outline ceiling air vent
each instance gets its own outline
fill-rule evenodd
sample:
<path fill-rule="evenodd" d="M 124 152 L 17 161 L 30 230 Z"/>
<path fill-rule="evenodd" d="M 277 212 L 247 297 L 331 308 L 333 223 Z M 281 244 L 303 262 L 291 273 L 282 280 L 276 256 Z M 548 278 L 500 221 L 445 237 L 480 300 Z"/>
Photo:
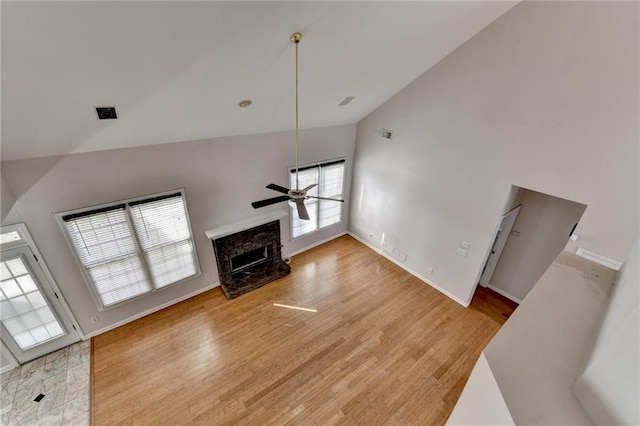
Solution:
<path fill-rule="evenodd" d="M 341 106 L 345 106 L 349 104 L 355 97 L 356 96 L 348 96 L 338 105 Z"/>
<path fill-rule="evenodd" d="M 101 120 L 108 119 L 117 119 L 117 115 L 116 112 L 115 107 L 96 107 L 96 111 L 99 119 Z"/>

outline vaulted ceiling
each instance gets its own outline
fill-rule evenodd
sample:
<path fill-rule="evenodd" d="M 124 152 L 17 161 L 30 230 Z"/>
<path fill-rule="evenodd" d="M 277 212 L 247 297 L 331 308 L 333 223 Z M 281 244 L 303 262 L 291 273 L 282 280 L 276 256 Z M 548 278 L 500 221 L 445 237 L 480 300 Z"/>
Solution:
<path fill-rule="evenodd" d="M 296 30 L 305 33 L 300 46 L 300 126 L 308 128 L 357 122 L 514 5 L 514 2 L 97 2 L 1 2 L 2 160 L 8 160 L 291 129 L 294 125 L 294 50 L 287 37 Z M 97 120 L 95 106 L 117 106 L 118 120 Z M 236 104 L 243 99 L 253 99 L 252 107 L 241 110 Z M 356 96 L 348 106 L 337 106 L 346 96 Z"/>

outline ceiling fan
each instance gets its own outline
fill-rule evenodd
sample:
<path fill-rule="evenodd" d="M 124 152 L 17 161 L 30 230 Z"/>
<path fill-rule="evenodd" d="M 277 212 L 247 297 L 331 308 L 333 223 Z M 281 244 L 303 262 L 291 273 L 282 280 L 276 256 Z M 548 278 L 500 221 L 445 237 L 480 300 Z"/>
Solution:
<path fill-rule="evenodd" d="M 296 184 L 295 188 L 286 188 L 272 183 L 266 186 L 266 188 L 285 194 L 280 196 L 262 200 L 250 203 L 255 209 L 278 203 L 284 201 L 290 201 L 295 203 L 300 220 L 309 220 L 310 218 L 306 207 L 304 201 L 308 199 L 331 200 L 329 201 L 345 202 L 341 199 L 329 198 L 307 195 L 308 191 L 314 188 L 318 184 L 312 184 L 300 190 L 299 186 L 299 116 L 298 111 L 299 107 L 298 96 L 298 46 L 303 34 L 298 32 L 291 34 L 289 39 L 295 46 L 295 140 L 296 162 L 295 168 Z"/>

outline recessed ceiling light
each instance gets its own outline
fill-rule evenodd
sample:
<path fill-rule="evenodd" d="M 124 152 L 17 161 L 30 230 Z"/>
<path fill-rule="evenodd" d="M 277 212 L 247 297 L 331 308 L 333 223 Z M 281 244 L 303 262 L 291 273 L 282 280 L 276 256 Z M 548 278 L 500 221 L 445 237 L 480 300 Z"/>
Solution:
<path fill-rule="evenodd" d="M 252 100 L 248 99 L 244 99 L 246 100 L 240 100 L 242 101 L 238 102 L 238 106 L 241 108 L 246 108 L 252 105 Z"/>

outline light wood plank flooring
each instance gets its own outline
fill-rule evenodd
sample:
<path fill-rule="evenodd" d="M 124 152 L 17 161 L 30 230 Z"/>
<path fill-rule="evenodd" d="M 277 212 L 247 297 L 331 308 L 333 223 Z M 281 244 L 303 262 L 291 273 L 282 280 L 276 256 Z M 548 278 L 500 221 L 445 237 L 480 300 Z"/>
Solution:
<path fill-rule="evenodd" d="M 92 415 L 96 425 L 131 424 L 413 424 L 441 424 L 446 421 L 480 353 L 514 308 L 491 296 L 478 297 L 467 310 L 350 237 L 345 236 L 294 257 L 291 275 L 233 300 L 226 300 L 218 288 L 94 338 L 92 368 Z M 274 303 L 317 310 L 313 312 L 274 306 Z"/>

